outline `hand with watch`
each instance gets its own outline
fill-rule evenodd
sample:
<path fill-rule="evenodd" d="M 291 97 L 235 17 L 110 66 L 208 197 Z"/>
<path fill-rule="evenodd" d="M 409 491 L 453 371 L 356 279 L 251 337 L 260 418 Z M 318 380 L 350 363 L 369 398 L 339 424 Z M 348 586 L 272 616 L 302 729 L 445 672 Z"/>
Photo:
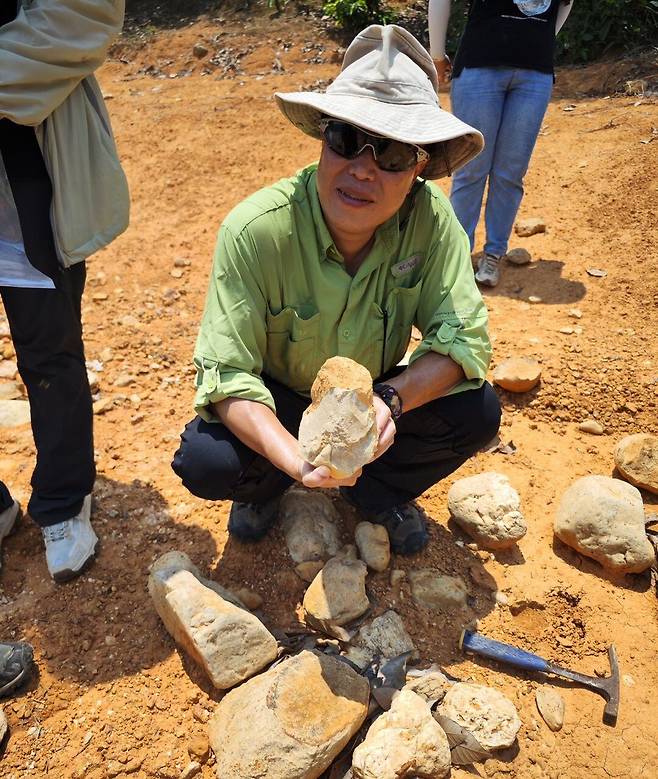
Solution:
<path fill-rule="evenodd" d="M 372 460 L 379 458 L 393 443 L 396 431 L 396 421 L 402 415 L 402 400 L 394 386 L 382 383 L 373 386 L 373 397 L 379 433 L 379 444 Z"/>

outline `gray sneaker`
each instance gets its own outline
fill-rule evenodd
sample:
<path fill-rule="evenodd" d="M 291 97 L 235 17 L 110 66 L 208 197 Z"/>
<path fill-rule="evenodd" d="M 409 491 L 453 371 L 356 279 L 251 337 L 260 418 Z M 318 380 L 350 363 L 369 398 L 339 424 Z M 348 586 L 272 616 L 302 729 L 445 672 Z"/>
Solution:
<path fill-rule="evenodd" d="M 20 641 L 18 642 L 0 642 L 0 697 L 5 697 L 14 691 L 28 680 L 33 668 L 33 648 L 26 642 Z"/>
<path fill-rule="evenodd" d="M 500 266 L 502 258 L 486 252 L 480 260 L 475 277 L 476 281 L 484 286 L 495 287 L 498 283 L 500 279 Z"/>
<path fill-rule="evenodd" d="M 9 508 L 0 513 L 0 548 L 5 537 L 11 533 L 14 527 L 16 521 L 20 515 L 20 506 L 17 501 L 14 501 L 13 505 Z M 1 566 L 1 559 L 0 561 L 0 568 Z"/>
<path fill-rule="evenodd" d="M 78 515 L 70 519 L 42 528 L 42 532 L 46 549 L 46 556 L 48 568 L 51 575 L 56 582 L 66 581 L 80 574 L 86 566 L 94 557 L 98 540 L 90 521 L 91 495 L 87 495 L 84 500 L 82 508 Z"/>

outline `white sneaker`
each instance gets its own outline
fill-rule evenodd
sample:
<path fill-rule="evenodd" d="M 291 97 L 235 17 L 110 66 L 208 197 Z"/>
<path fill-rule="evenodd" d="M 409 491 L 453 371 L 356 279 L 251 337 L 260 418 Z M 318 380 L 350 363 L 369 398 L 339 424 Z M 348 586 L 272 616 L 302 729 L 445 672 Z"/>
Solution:
<path fill-rule="evenodd" d="M 87 563 L 91 561 L 95 553 L 98 539 L 90 523 L 91 495 L 87 495 L 84 500 L 82 508 L 78 515 L 70 519 L 42 529 L 46 550 L 46 556 L 48 568 L 51 575 L 56 582 L 66 581 L 80 574 Z"/>
<path fill-rule="evenodd" d="M 5 537 L 10 534 L 20 513 L 20 506 L 18 502 L 14 501 L 13 505 L 0 513 L 0 548 Z M 1 559 L 0 561 L 0 568 L 1 566 Z"/>
<path fill-rule="evenodd" d="M 486 286 L 493 287 L 497 285 L 500 279 L 500 269 L 501 257 L 489 253 L 485 253 L 479 262 L 478 269 L 475 275 L 476 281 L 481 284 Z"/>

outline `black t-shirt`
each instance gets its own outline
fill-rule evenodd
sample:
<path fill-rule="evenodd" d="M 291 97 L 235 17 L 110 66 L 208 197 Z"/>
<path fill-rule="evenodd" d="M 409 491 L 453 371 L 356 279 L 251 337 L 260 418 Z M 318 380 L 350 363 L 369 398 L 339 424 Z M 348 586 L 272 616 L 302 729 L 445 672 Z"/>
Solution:
<path fill-rule="evenodd" d="M 467 23 L 455 59 L 452 78 L 458 77 L 464 67 L 508 67 L 534 70 L 552 74 L 553 68 L 557 11 L 562 0 L 476 0 L 472 0 Z"/>

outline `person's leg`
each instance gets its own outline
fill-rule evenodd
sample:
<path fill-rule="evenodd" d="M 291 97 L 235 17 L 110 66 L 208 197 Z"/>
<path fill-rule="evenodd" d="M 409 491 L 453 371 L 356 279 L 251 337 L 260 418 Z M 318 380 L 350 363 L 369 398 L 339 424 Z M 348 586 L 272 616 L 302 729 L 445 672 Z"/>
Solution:
<path fill-rule="evenodd" d="M 364 467 L 362 475 L 355 486 L 341 490 L 348 500 L 366 512 L 374 514 L 410 501 L 419 496 L 428 488 L 452 473 L 496 435 L 500 422 L 500 405 L 494 389 L 487 382 L 479 389 L 445 396 L 404 414 L 398 421 L 394 445 L 378 459 Z"/>
<path fill-rule="evenodd" d="M 486 235 L 485 251 L 497 256 L 506 254 L 510 235 L 523 195 L 523 182 L 551 94 L 553 81 L 552 75 L 529 70 L 516 70 L 505 99 L 500 126 L 495 143 L 485 213 Z"/>
<path fill-rule="evenodd" d="M 475 230 L 479 220 L 485 185 L 491 169 L 496 138 L 501 119 L 505 91 L 510 77 L 510 71 L 502 68 L 467 68 L 452 82 L 451 91 L 452 111 L 458 118 L 482 132 L 485 140 L 485 147 L 478 156 L 453 174 L 450 199 L 457 217 L 468 236 L 473 251 Z"/>
<path fill-rule="evenodd" d="M 0 514 L 14 505 L 14 501 L 8 489 L 4 483 L 0 480 Z"/>

